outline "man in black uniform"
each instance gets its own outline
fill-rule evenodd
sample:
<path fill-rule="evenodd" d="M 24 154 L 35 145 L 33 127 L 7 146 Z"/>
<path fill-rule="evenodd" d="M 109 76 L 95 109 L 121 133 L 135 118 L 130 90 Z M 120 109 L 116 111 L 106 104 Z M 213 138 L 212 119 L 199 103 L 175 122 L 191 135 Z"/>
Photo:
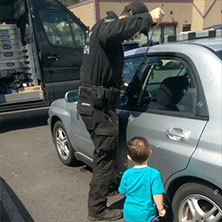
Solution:
<path fill-rule="evenodd" d="M 119 127 L 118 122 L 118 118 L 115 109 L 115 105 L 119 97 L 119 89 L 122 83 L 121 78 L 124 60 L 124 56 L 122 46 L 122 42 L 131 38 L 137 34 L 148 29 L 152 24 L 160 22 L 164 16 L 164 12 L 159 8 L 154 9 L 149 14 L 147 8 L 142 2 L 133 2 L 126 6 L 119 18 L 115 13 L 111 11 L 107 13 L 107 17 L 101 20 L 93 26 L 92 30 L 88 34 L 84 51 L 82 66 L 80 73 L 81 84 L 79 91 L 78 110 L 90 135 L 95 148 L 93 162 L 93 174 L 90 186 L 88 205 L 88 217 L 90 221 L 100 220 L 111 221 L 120 219 L 122 216 L 122 211 L 118 209 L 111 209 L 106 206 L 107 200 L 107 194 L 116 174 L 116 153 L 118 142 Z"/>

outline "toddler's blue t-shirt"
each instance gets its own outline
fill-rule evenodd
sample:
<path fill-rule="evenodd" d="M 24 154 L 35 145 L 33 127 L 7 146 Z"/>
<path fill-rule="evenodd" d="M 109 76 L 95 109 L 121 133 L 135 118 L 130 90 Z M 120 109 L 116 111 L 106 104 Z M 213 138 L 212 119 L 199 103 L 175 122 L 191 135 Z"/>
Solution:
<path fill-rule="evenodd" d="M 149 222 L 158 215 L 157 213 L 154 200 L 153 199 L 153 195 L 160 194 L 164 193 L 164 187 L 161 178 L 160 172 L 157 170 L 148 166 L 147 167 L 137 168 L 131 168 L 125 171 L 122 177 L 121 182 L 119 188 L 120 193 L 126 196 L 126 199 L 124 205 L 124 218 L 126 222 Z"/>

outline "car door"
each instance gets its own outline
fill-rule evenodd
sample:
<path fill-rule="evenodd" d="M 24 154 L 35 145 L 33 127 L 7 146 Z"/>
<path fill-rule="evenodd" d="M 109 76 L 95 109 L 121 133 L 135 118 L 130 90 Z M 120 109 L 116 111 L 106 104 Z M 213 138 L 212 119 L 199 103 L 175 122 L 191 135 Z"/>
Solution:
<path fill-rule="evenodd" d="M 31 1 L 32 5 L 32 14 L 35 27 L 38 49 L 39 47 L 39 55 L 44 78 L 45 85 L 48 93 L 52 100 L 59 98 L 62 98 L 67 91 L 78 88 L 79 82 L 79 72 L 81 63 L 83 47 L 85 42 L 85 35 L 86 27 L 66 8 L 58 2 L 50 0 L 51 1 Z"/>
<path fill-rule="evenodd" d="M 86 129 L 85 125 L 81 118 L 80 114 L 77 111 L 76 105 L 75 103 L 73 110 L 71 120 L 72 128 L 71 126 L 72 131 L 72 135 L 74 135 L 71 139 L 73 140 L 73 144 L 75 144 L 75 149 L 80 152 L 87 156 L 92 158 L 94 149 L 94 146 L 90 138 L 90 136 L 87 130 Z M 132 80 L 137 68 L 138 68 L 139 64 L 140 63 L 142 58 L 143 58 L 141 54 L 137 56 L 129 56 L 125 58 L 125 60 L 123 70 L 123 74 L 125 81 L 126 82 L 122 85 L 121 89 L 125 89 L 125 88 L 131 81 Z"/>
<path fill-rule="evenodd" d="M 84 123 L 77 109 L 77 102 L 76 102 L 73 107 L 71 118 L 71 126 L 72 134 L 73 136 L 71 137 L 72 143 L 73 144 L 75 144 L 75 150 L 78 152 L 82 153 L 87 159 L 90 158 L 92 159 L 94 150 L 94 146 L 91 140 L 90 135 L 86 128 Z"/>
<path fill-rule="evenodd" d="M 119 114 L 121 135 L 120 142 L 120 158 L 123 158 L 118 171 L 123 171 L 130 166 L 130 162 L 126 163 L 126 152 L 124 143 L 133 137 L 140 136 L 147 138 L 151 146 L 153 152 L 149 162 L 149 165 L 160 170 L 164 183 L 173 174 L 186 168 L 193 153 L 197 145 L 202 132 L 207 122 L 207 117 L 203 117 L 199 116 L 200 100 L 202 104 L 205 99 L 199 96 L 203 95 L 200 82 L 199 84 L 198 74 L 190 63 L 182 56 L 157 55 L 159 56 L 150 56 L 139 70 L 134 78 L 128 93 L 128 105 L 122 108 Z"/>

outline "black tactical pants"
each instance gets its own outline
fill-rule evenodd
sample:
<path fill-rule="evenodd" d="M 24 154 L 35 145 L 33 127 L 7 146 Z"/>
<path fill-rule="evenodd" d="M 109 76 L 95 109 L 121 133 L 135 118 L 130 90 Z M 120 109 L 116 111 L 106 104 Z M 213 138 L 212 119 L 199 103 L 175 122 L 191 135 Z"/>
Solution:
<path fill-rule="evenodd" d="M 91 106 L 85 106 L 83 102 L 78 104 L 78 109 L 90 135 L 95 148 L 93 160 L 93 174 L 92 179 L 90 184 L 90 188 L 88 201 L 88 205 L 89 215 L 93 216 L 101 212 L 106 208 L 107 198 L 108 193 L 111 185 L 114 180 L 116 173 L 116 154 L 118 142 L 119 127 L 117 114 L 114 110 L 110 110 L 98 109 Z"/>

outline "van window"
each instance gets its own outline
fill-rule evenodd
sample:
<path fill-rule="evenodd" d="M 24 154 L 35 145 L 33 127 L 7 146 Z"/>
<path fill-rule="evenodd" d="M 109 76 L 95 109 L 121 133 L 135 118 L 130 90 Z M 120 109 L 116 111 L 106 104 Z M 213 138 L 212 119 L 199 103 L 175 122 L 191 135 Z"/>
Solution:
<path fill-rule="evenodd" d="M 70 18 L 70 22 L 74 37 L 75 45 L 76 47 L 83 48 L 85 44 L 85 31 L 81 28 L 80 27 L 77 23 Z"/>
<path fill-rule="evenodd" d="M 43 24 L 44 30 L 48 39 L 49 42 L 53 45 L 67 47 L 75 47 L 75 43 L 73 37 L 70 25 L 69 24 L 68 18 L 66 14 L 58 12 L 46 11 L 41 11 L 40 13 L 40 17 Z"/>

